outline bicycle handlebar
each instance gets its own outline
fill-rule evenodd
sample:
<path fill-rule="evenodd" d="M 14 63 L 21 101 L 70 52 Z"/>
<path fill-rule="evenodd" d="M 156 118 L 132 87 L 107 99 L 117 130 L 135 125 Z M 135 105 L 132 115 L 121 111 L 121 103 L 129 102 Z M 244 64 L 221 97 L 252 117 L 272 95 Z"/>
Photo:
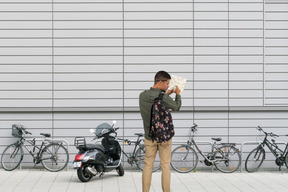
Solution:
<path fill-rule="evenodd" d="M 24 131 L 26 135 L 27 134 L 32 135 L 32 133 L 27 131 Z"/>
<path fill-rule="evenodd" d="M 193 133 L 197 131 L 197 128 L 196 128 L 198 125 L 194 123 L 192 127 L 191 126 L 191 130 Z"/>
<path fill-rule="evenodd" d="M 279 135 L 272 133 L 273 132 L 268 133 L 263 130 L 259 125 L 258 128 L 257 126 L 258 131 L 262 131 L 265 135 L 273 137 L 279 137 Z"/>
<path fill-rule="evenodd" d="M 132 143 L 132 141 L 128 139 L 117 138 L 118 140 L 122 140 L 129 145 L 133 144 Z"/>

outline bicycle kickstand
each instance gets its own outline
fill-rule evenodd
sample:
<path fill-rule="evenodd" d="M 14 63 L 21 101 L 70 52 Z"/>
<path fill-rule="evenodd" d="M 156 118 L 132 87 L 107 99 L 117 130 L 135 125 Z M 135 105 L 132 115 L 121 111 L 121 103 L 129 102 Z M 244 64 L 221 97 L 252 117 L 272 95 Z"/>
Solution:
<path fill-rule="evenodd" d="M 282 175 L 283 173 L 282 166 L 280 164 L 279 169 L 280 173 L 281 172 Z"/>

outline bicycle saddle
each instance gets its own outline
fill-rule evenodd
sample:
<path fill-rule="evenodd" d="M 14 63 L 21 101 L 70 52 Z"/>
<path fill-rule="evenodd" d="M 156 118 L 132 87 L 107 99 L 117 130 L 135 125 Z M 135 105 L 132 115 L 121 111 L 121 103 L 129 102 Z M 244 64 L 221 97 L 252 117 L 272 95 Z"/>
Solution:
<path fill-rule="evenodd" d="M 144 134 L 142 133 L 135 133 L 134 135 L 140 136 L 144 136 Z"/>
<path fill-rule="evenodd" d="M 223 139 L 221 138 L 210 138 L 213 140 L 217 141 L 221 141 Z"/>
<path fill-rule="evenodd" d="M 48 133 L 41 133 L 39 134 L 45 137 L 50 137 L 52 135 Z"/>

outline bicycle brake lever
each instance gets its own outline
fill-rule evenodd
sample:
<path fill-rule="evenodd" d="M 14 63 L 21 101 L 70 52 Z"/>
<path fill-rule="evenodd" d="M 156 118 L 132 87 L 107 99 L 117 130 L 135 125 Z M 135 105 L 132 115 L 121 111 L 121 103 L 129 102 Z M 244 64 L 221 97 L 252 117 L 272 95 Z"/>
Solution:
<path fill-rule="evenodd" d="M 27 131 L 25 131 L 25 135 L 26 134 L 32 135 L 32 133 Z"/>

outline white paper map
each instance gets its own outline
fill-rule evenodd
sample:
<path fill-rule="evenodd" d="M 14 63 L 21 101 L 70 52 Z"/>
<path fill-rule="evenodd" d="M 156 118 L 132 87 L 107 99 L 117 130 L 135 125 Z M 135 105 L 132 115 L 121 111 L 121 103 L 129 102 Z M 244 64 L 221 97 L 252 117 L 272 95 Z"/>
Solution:
<path fill-rule="evenodd" d="M 177 85 L 181 91 L 182 93 L 186 84 L 187 79 L 185 78 L 179 77 L 181 76 L 171 75 L 171 78 L 168 90 L 175 90 Z"/>

